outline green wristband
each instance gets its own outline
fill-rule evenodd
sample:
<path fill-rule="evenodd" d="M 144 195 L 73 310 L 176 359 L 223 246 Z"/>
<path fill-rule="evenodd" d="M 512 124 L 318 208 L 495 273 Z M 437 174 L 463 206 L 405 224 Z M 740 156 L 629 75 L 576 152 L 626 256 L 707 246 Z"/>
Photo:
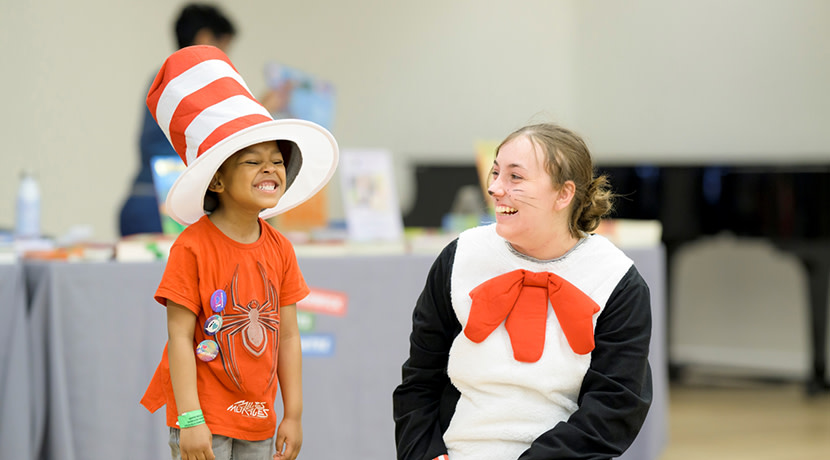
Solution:
<path fill-rule="evenodd" d="M 181 429 L 188 428 L 200 425 L 206 423 L 203 415 L 202 410 L 195 410 L 180 414 L 178 417 L 178 424 Z"/>

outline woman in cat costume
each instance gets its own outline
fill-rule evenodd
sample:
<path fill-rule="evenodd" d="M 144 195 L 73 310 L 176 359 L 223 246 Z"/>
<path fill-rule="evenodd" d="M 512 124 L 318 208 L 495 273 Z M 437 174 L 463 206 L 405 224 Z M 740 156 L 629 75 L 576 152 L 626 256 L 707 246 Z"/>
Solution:
<path fill-rule="evenodd" d="M 630 259 L 603 236 L 592 233 L 612 207 L 612 196 L 606 176 L 595 177 L 590 153 L 580 136 L 551 123 L 523 127 L 507 137 L 497 149 L 488 190 L 494 201 L 496 223 L 467 230 L 443 250 L 433 265 L 414 310 L 409 356 L 402 368 L 402 381 L 393 394 L 398 459 L 407 460 L 609 459 L 621 455 L 633 441 L 642 426 L 652 399 L 651 374 L 648 359 L 651 323 L 649 289 Z"/>

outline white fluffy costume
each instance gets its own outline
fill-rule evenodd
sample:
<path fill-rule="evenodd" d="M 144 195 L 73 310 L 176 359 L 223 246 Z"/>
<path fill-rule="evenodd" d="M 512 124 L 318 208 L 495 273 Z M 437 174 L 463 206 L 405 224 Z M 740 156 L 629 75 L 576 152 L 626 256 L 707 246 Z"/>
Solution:
<path fill-rule="evenodd" d="M 414 310 L 410 357 L 403 366 L 403 382 L 395 391 L 393 400 L 399 460 L 429 460 L 448 453 L 450 460 L 608 459 L 619 455 L 631 444 L 642 426 L 651 400 L 651 375 L 647 359 L 651 325 L 649 291 L 629 257 L 598 234 L 584 237 L 571 251 L 558 259 L 542 261 L 519 254 L 490 225 L 468 230 L 442 252 L 434 264 Z M 570 292 L 568 298 L 544 298 L 540 324 L 544 326 L 533 353 L 522 352 L 522 342 L 528 339 L 527 329 L 510 329 L 511 316 L 505 321 L 489 318 L 490 325 L 482 334 L 479 328 L 483 301 L 471 299 L 483 283 L 517 271 L 551 277 L 551 291 Z M 496 306 L 500 292 L 490 291 L 485 300 Z M 573 326 L 575 316 L 588 318 L 582 325 Z M 477 316 L 471 321 L 471 306 Z"/>

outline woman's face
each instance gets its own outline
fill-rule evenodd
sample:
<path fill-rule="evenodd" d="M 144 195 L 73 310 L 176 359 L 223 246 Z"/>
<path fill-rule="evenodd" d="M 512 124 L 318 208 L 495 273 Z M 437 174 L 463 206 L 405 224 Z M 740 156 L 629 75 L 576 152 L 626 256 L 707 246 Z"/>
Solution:
<path fill-rule="evenodd" d="M 553 187 L 553 182 L 544 165 L 544 152 L 527 137 L 522 136 L 509 141 L 500 148 L 494 163 L 490 185 L 488 191 L 494 200 L 497 233 L 511 243 L 516 250 L 533 256 L 537 249 L 548 245 L 557 233 L 567 232 L 567 220 L 563 219 L 561 194 Z"/>

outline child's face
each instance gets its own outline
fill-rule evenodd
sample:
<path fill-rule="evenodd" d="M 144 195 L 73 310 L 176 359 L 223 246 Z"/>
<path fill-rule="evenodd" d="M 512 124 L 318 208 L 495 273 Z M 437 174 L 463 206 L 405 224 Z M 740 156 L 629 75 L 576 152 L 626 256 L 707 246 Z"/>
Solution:
<path fill-rule="evenodd" d="M 286 183 L 286 171 L 282 153 L 278 149 L 276 141 L 269 141 L 250 146 L 237 152 L 226 160 L 216 173 L 214 182 L 218 179 L 219 187 L 214 189 L 219 195 L 220 208 L 225 207 L 235 207 L 257 214 L 263 209 L 275 207 L 285 191 Z"/>

